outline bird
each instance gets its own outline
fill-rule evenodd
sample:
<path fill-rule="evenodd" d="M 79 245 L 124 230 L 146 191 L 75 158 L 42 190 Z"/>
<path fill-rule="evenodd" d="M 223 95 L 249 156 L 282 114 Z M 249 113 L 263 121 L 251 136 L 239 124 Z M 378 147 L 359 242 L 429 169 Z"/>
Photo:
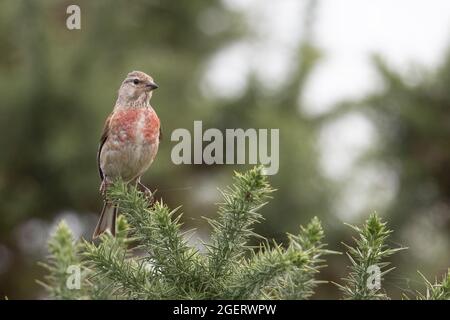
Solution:
<path fill-rule="evenodd" d="M 159 87 L 149 75 L 141 71 L 133 71 L 127 74 L 118 91 L 118 96 L 112 113 L 107 117 L 101 137 L 97 154 L 97 161 L 99 173 L 101 179 L 100 192 L 104 198 L 103 207 L 92 238 L 95 239 L 108 230 L 114 237 L 116 232 L 117 205 L 107 198 L 107 190 L 113 181 L 120 178 L 127 184 L 133 183 L 147 194 L 151 195 L 150 190 L 140 182 L 141 177 L 151 165 L 156 156 L 162 134 L 160 120 L 150 103 L 153 91 Z"/>

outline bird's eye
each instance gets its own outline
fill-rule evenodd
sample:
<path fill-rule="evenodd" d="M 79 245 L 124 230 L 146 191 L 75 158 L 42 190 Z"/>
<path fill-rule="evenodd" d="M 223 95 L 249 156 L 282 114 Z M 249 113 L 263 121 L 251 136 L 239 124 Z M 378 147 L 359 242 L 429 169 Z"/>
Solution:
<path fill-rule="evenodd" d="M 138 79 L 134 79 L 133 82 L 135 85 L 139 84 L 140 81 Z"/>

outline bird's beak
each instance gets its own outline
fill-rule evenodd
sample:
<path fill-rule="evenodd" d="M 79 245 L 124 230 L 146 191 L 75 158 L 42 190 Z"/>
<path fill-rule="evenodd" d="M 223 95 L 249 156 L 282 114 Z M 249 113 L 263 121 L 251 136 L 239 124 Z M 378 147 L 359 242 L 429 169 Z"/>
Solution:
<path fill-rule="evenodd" d="M 154 90 L 158 88 L 159 87 L 156 83 L 152 82 L 148 82 L 146 85 L 146 88 L 149 88 L 150 90 Z"/>

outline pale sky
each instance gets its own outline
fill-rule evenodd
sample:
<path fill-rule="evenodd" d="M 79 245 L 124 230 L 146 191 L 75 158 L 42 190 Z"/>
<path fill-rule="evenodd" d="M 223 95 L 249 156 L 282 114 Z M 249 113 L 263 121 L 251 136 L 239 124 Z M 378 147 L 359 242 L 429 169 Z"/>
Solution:
<path fill-rule="evenodd" d="M 440 61 L 450 41 L 450 0 L 320 0 L 318 4 L 314 28 L 315 42 L 322 50 L 325 56 L 315 71 L 305 93 L 308 113 L 315 114 L 328 110 L 330 106 L 341 99 L 363 95 L 378 83 L 369 60 L 370 53 L 378 53 L 385 57 L 390 65 L 405 71 L 413 64 L 432 67 Z M 278 1 L 260 0 L 222 0 L 230 8 L 244 13 L 248 23 L 254 34 L 225 48 L 212 59 L 205 83 L 207 94 L 229 97 L 239 95 L 245 87 L 245 78 L 249 70 L 255 70 L 262 79 L 272 78 L 282 80 L 292 67 L 292 52 L 302 35 L 304 0 L 282 0 Z"/>
<path fill-rule="evenodd" d="M 450 0 L 321 0 L 317 8 L 313 39 L 325 56 L 317 66 L 304 92 L 304 113 L 314 116 L 330 110 L 335 103 L 344 99 L 357 98 L 380 88 L 379 80 L 370 61 L 370 54 L 375 53 L 382 55 L 390 66 L 407 74 L 414 67 L 432 68 L 440 63 L 450 42 Z M 255 71 L 261 80 L 271 79 L 271 85 L 282 86 L 289 72 L 295 65 L 293 51 L 301 38 L 303 29 L 303 8 L 305 1 L 295 0 L 222 0 L 230 9 L 243 12 L 254 34 L 223 49 L 211 61 L 202 85 L 202 90 L 206 96 L 229 98 L 237 97 L 245 91 L 249 71 Z M 387 201 L 395 195 L 396 179 L 383 168 L 368 168 L 363 172 L 355 174 L 354 159 L 377 139 L 370 121 L 359 115 L 350 115 L 331 124 L 323 129 L 318 141 L 321 152 L 321 164 L 326 175 L 333 179 L 342 179 L 351 172 L 352 181 L 348 180 L 347 195 L 342 197 L 340 210 L 342 218 L 348 218 L 369 203 L 368 199 L 377 200 L 374 194 L 378 188 L 379 198 Z"/>
<path fill-rule="evenodd" d="M 328 108 L 339 99 L 363 95 L 376 84 L 376 79 L 369 60 L 370 53 L 379 53 L 387 59 L 388 63 L 398 69 L 407 71 L 413 63 L 427 67 L 431 67 L 439 63 L 449 43 L 450 37 L 450 1 L 442 0 L 323 0 L 319 9 L 315 36 L 318 46 L 324 50 L 327 57 L 316 71 L 308 88 L 306 96 L 311 112 L 315 113 Z"/>

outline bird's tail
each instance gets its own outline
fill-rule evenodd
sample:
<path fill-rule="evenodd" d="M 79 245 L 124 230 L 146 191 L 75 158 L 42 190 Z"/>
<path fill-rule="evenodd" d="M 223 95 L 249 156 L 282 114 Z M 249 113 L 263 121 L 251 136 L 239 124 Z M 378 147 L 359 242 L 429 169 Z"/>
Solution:
<path fill-rule="evenodd" d="M 96 239 L 98 237 L 107 230 L 109 230 L 112 235 L 115 236 L 116 230 L 117 205 L 115 205 L 108 201 L 105 201 L 104 204 L 101 214 L 93 235 L 93 239 Z"/>

